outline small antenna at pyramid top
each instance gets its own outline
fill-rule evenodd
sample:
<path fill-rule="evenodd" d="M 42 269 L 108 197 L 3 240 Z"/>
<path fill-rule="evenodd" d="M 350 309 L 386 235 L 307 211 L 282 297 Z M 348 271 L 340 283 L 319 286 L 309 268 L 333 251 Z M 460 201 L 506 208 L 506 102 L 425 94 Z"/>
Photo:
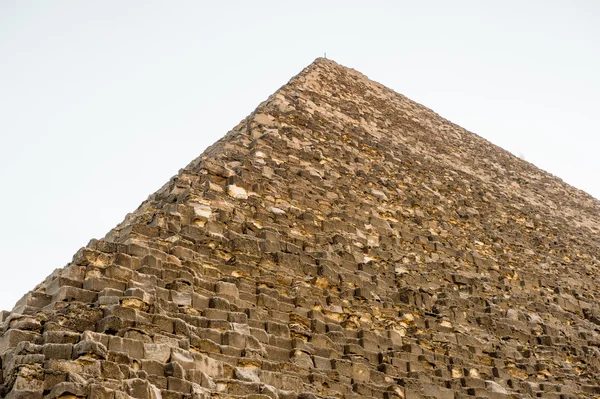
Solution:
<path fill-rule="evenodd" d="M 326 53 L 325 51 L 324 53 L 324 58 L 326 59 L 327 58 Z"/>

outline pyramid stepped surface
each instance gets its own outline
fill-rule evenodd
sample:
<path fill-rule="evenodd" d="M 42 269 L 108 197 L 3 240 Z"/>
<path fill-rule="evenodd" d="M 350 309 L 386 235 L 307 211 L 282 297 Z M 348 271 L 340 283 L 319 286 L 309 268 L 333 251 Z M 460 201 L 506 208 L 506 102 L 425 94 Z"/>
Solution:
<path fill-rule="evenodd" d="M 428 109 L 330 60 L 317 59 L 139 207 L 106 236 L 81 249 L 66 268 L 56 271 L 0 318 L 0 398 L 249 398 L 255 399 L 340 398 L 565 398 L 600 397 L 600 202 L 448 121 Z"/>

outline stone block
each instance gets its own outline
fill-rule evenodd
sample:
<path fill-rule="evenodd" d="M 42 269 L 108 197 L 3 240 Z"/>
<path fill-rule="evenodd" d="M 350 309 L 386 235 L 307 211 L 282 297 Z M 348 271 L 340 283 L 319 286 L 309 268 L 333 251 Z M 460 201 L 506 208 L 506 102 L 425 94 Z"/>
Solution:
<path fill-rule="evenodd" d="M 185 379 L 194 384 L 197 384 L 204 388 L 212 390 L 216 390 L 216 385 L 213 379 L 203 372 L 199 370 L 192 369 L 185 372 Z"/>
<path fill-rule="evenodd" d="M 221 361 L 202 354 L 195 354 L 195 369 L 199 370 L 205 373 L 210 377 L 216 379 L 227 378 L 231 378 L 233 375 L 233 368 L 227 364 Z"/>
<path fill-rule="evenodd" d="M 228 321 L 232 323 L 241 324 L 242 324 L 246 325 L 248 322 L 248 318 L 246 314 L 241 312 L 229 312 L 228 315 Z"/>
<path fill-rule="evenodd" d="M 171 348 L 168 344 L 143 343 L 144 350 L 144 354 L 143 358 L 149 360 L 156 361 L 160 363 L 164 363 L 168 362 L 171 355 Z"/>
<path fill-rule="evenodd" d="M 291 357 L 290 355 L 291 362 L 299 366 L 299 367 L 308 369 L 314 367 L 314 364 L 311 355 L 304 351 L 298 349 L 291 351 Z"/>
<path fill-rule="evenodd" d="M 332 368 L 332 364 L 331 359 L 314 355 L 313 354 L 313 358 L 314 366 L 315 368 L 321 370 L 331 370 Z"/>
<path fill-rule="evenodd" d="M 351 367 L 351 378 L 355 381 L 361 382 L 365 382 L 369 381 L 370 377 L 370 371 L 368 366 L 364 364 L 360 363 L 353 363 Z"/>
<path fill-rule="evenodd" d="M 41 390 L 35 390 L 15 389 L 13 388 L 8 394 L 5 398 L 6 399 L 42 399 L 43 397 L 43 391 Z"/>
<path fill-rule="evenodd" d="M 174 331 L 174 324 L 173 319 L 169 317 L 164 315 L 159 315 L 157 314 L 152 316 L 152 324 L 159 328 L 160 330 L 169 334 L 172 334 Z"/>
<path fill-rule="evenodd" d="M 196 293 L 192 293 L 192 305 L 194 309 L 201 310 L 201 311 L 209 307 L 210 298 Z"/>
<path fill-rule="evenodd" d="M 0 311 L 0 323 L 5 321 L 11 313 L 10 311 L 2 310 L 4 311 Z"/>
<path fill-rule="evenodd" d="M 44 369 L 44 374 L 43 391 L 49 391 L 55 386 L 60 383 L 67 381 L 68 374 L 67 372 L 51 370 L 49 369 Z"/>
<path fill-rule="evenodd" d="M 427 383 L 423 384 L 422 393 L 428 397 L 433 397 L 443 399 L 455 399 L 454 391 L 447 389 L 436 384 L 431 384 Z"/>
<path fill-rule="evenodd" d="M 265 324 L 265 328 L 268 333 L 276 336 L 289 338 L 290 332 L 288 325 L 271 321 L 267 321 Z"/>
<path fill-rule="evenodd" d="M 114 289 L 118 291 L 123 292 L 127 289 L 127 282 L 110 278 L 104 277 L 89 277 L 83 281 L 83 289 L 98 292 L 104 290 L 102 289 L 110 288 Z"/>
<path fill-rule="evenodd" d="M 263 329 L 261 328 L 254 328 L 250 327 L 249 329 L 252 336 L 256 338 L 259 342 L 267 344 L 269 343 L 269 336 L 267 332 Z"/>
<path fill-rule="evenodd" d="M 168 377 L 184 378 L 185 374 L 185 371 L 181 364 L 175 361 L 168 362 L 170 363 L 165 364 L 165 376 Z"/>
<path fill-rule="evenodd" d="M 139 399 L 155 399 L 149 383 L 147 380 L 139 378 L 132 378 L 124 381 L 123 384 L 128 395 L 134 398 Z"/>
<path fill-rule="evenodd" d="M 261 293 L 256 295 L 256 301 L 257 305 L 261 307 L 265 307 L 271 309 L 277 309 L 278 307 L 278 299 L 274 297 L 264 293 Z"/>
<path fill-rule="evenodd" d="M 132 287 L 127 289 L 124 293 L 125 298 L 126 297 L 130 297 L 137 298 L 141 300 L 146 303 L 151 304 L 154 302 L 154 295 L 153 293 L 139 287 Z"/>
<path fill-rule="evenodd" d="M 242 397 L 252 397 L 255 395 L 259 395 L 260 391 L 261 384 L 260 383 L 241 381 L 243 380 L 231 380 L 224 382 L 226 385 L 224 388 L 228 394 L 237 396 Z M 217 384 L 220 385 L 220 383 Z"/>
<path fill-rule="evenodd" d="M 238 332 L 232 331 L 224 331 L 222 338 L 222 344 L 225 345 L 231 346 L 242 349 L 246 347 L 246 336 Z"/>
<path fill-rule="evenodd" d="M 215 291 L 218 296 L 220 296 L 231 299 L 239 299 L 239 290 L 235 284 L 222 281 L 218 281 L 215 286 Z"/>
<path fill-rule="evenodd" d="M 229 317 L 228 316 L 229 311 L 220 309 L 213 308 L 207 308 L 202 311 L 202 315 L 206 318 L 212 321 L 213 320 L 220 320 L 227 321 Z M 210 321 L 209 324 L 210 326 Z"/>
<path fill-rule="evenodd" d="M 230 311 L 230 302 L 227 300 L 223 298 L 217 297 L 211 297 L 209 303 L 209 307 L 215 309 L 222 310 L 227 312 Z"/>
<path fill-rule="evenodd" d="M 76 383 L 72 382 L 62 382 L 53 387 L 49 394 L 45 396 L 45 398 L 52 399 L 60 398 L 81 397 L 87 397 L 88 391 L 87 387 L 83 384 Z"/>
<path fill-rule="evenodd" d="M 43 349 L 43 353 L 46 359 L 71 359 L 73 348 L 73 344 L 69 343 L 63 344 L 53 343 L 49 343 L 44 345 Z"/>
<path fill-rule="evenodd" d="M 136 359 L 140 359 L 144 358 L 144 343 L 136 340 L 118 337 L 114 336 L 110 338 L 109 343 L 108 350 L 112 352 L 112 351 L 121 352 L 125 353 L 132 358 Z"/>
<path fill-rule="evenodd" d="M 74 287 L 70 286 L 61 286 L 56 292 L 53 296 L 53 302 L 71 302 L 94 303 L 97 297 L 97 293 L 93 291 L 88 290 Z"/>
<path fill-rule="evenodd" d="M 170 362 L 179 364 L 185 370 L 193 369 L 196 368 L 196 360 L 193 354 L 189 351 L 178 348 L 171 348 L 171 353 Z"/>
<path fill-rule="evenodd" d="M 259 374 L 260 370 L 254 367 L 236 367 L 234 370 L 234 374 L 235 378 L 242 381 L 249 382 L 260 383 Z"/>
<path fill-rule="evenodd" d="M 352 375 L 353 369 L 352 364 L 353 363 L 348 360 L 342 359 L 333 359 L 331 360 L 332 368 L 337 371 L 341 374 L 341 375 L 349 377 Z"/>
<path fill-rule="evenodd" d="M 81 336 L 81 334 L 73 332 L 67 331 L 45 331 L 42 337 L 44 343 L 49 344 L 47 343 L 62 344 L 74 344 L 78 342 Z"/>
<path fill-rule="evenodd" d="M 192 292 L 185 292 L 173 290 L 170 290 L 170 296 L 169 300 L 179 306 L 192 306 Z"/>
<path fill-rule="evenodd" d="M 266 352 L 266 356 L 269 360 L 277 362 L 288 362 L 290 359 L 290 349 L 284 349 L 279 347 L 268 345 L 263 345 Z"/>
<path fill-rule="evenodd" d="M 113 264 L 104 269 L 104 273 L 106 277 L 122 281 L 129 281 L 133 279 L 135 275 L 134 271 L 127 267 L 120 266 L 115 264 Z"/>
<path fill-rule="evenodd" d="M 108 356 L 108 351 L 105 345 L 99 342 L 92 340 L 82 340 L 73 347 L 72 355 L 74 359 L 84 356 L 90 357 L 96 359 L 106 359 Z"/>
<path fill-rule="evenodd" d="M 120 363 L 115 362 L 111 360 L 106 360 L 101 362 L 101 374 L 103 378 L 117 380 L 121 380 L 128 377 L 128 374 L 124 374 L 125 369 L 122 369 Z"/>
<path fill-rule="evenodd" d="M 14 348 L 18 344 L 25 341 L 35 343 L 40 340 L 41 337 L 40 334 L 34 332 L 15 329 L 11 329 L 6 332 L 0 338 L 0 355 L 3 355 L 10 348 Z"/>
<path fill-rule="evenodd" d="M 31 291 L 22 297 L 16 304 L 13 310 L 14 313 L 21 313 L 21 310 L 27 307 L 38 309 L 40 309 L 48 305 L 52 301 L 52 296 L 41 292 L 35 291 Z"/>
<path fill-rule="evenodd" d="M 89 389 L 89 394 L 88 399 L 115 399 L 115 396 L 114 391 L 109 389 L 105 387 L 100 384 L 90 384 Z"/>
<path fill-rule="evenodd" d="M 327 326 L 325 322 L 318 319 L 312 319 L 311 322 L 311 331 L 312 331 L 318 334 L 322 334 L 327 332 Z"/>

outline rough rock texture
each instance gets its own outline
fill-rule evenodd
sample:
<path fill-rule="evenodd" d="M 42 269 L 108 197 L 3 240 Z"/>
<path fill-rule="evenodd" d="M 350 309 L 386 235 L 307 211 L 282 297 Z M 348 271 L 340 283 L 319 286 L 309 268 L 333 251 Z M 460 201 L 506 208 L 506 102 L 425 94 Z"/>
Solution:
<path fill-rule="evenodd" d="M 389 399 L 407 398 L 526 397 L 559 398 L 600 397 L 600 202 L 441 117 L 430 110 L 330 60 L 318 59 L 263 103 L 227 135 L 190 164 L 106 236 L 81 249 L 66 268 L 56 271 L 8 312 L 0 313 L 0 397 L 15 398 L 180 399 L 205 397 L 275 399 L 375 397 Z"/>

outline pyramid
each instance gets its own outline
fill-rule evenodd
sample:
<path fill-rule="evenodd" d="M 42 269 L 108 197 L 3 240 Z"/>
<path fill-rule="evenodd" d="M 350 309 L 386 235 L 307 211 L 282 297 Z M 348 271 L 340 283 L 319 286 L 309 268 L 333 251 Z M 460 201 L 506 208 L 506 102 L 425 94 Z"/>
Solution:
<path fill-rule="evenodd" d="M 0 317 L 0 398 L 182 399 L 191 398 L 305 399 L 324 398 L 600 398 L 600 202 L 399 94 L 331 60 L 317 59 L 185 168 L 104 237 L 79 250 L 67 266 L 56 271 Z"/>

